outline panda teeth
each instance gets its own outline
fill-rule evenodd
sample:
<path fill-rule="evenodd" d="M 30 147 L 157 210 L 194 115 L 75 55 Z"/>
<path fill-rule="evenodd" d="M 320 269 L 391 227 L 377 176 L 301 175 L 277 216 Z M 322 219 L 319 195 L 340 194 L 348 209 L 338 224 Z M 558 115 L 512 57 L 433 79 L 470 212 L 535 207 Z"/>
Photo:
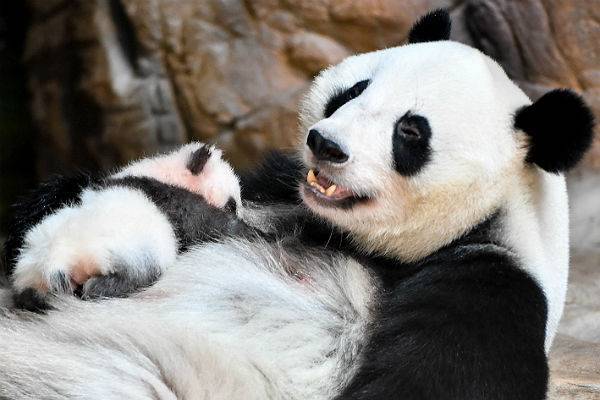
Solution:
<path fill-rule="evenodd" d="M 307 181 L 310 185 L 318 190 L 322 193 L 324 194 L 326 192 L 325 188 L 324 188 L 319 184 L 315 174 L 314 170 L 310 169 L 308 172 L 307 177 Z"/>
<path fill-rule="evenodd" d="M 325 194 L 326 190 L 320 185 L 316 182 L 311 182 L 310 185 L 318 190 L 323 194 Z"/>
<path fill-rule="evenodd" d="M 329 197 L 333 195 L 335 192 L 337 188 L 338 187 L 334 184 L 333 184 L 325 191 L 325 195 Z"/>
<path fill-rule="evenodd" d="M 317 179 L 313 169 L 308 170 L 307 181 L 312 186 L 313 184 L 317 184 Z"/>
<path fill-rule="evenodd" d="M 308 170 L 307 178 L 306 179 L 310 186 L 316 188 L 321 193 L 327 196 L 327 197 L 331 197 L 336 191 L 337 190 L 337 186 L 336 184 L 332 184 L 326 189 L 320 184 L 319 183 L 315 173 L 313 169 Z"/>

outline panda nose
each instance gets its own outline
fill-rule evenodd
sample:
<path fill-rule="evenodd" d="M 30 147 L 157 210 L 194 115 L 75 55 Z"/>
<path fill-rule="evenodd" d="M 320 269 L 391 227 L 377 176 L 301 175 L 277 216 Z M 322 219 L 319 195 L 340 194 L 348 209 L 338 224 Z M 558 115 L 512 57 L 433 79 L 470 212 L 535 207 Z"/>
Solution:
<path fill-rule="evenodd" d="M 332 141 L 323 137 L 322 133 L 312 128 L 309 132 L 306 143 L 318 161 L 328 161 L 334 163 L 342 163 L 348 160 L 348 155 L 343 152 L 339 145 Z"/>

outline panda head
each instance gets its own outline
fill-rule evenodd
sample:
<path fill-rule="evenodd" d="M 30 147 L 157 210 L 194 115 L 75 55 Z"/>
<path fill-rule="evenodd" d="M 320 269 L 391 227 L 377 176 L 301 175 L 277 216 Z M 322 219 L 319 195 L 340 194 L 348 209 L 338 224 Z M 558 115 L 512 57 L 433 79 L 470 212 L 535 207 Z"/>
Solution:
<path fill-rule="evenodd" d="M 322 72 L 316 79 L 301 106 L 302 157 L 307 168 L 307 180 L 301 188 L 301 195 L 306 205 L 316 213 L 348 231 L 365 249 L 389 253 L 407 260 L 416 260 L 450 242 L 502 207 L 512 192 L 524 189 L 523 184 L 534 171 L 557 174 L 571 168 L 580 159 L 592 140 L 593 120 L 591 113 L 579 96 L 567 90 L 554 90 L 533 103 L 508 77 L 497 63 L 474 48 L 449 40 L 450 22 L 448 13 L 440 10 L 423 17 L 410 31 L 408 45 L 354 56 Z"/>

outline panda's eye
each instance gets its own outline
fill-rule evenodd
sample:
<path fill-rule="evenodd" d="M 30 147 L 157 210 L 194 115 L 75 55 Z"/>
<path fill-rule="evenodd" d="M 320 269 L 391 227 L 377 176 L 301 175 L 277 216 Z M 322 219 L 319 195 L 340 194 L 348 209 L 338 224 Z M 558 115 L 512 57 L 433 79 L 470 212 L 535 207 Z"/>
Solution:
<path fill-rule="evenodd" d="M 417 128 L 413 126 L 400 126 L 400 134 L 404 136 L 408 139 L 418 139 L 420 138 L 420 134 Z"/>
<path fill-rule="evenodd" d="M 371 80 L 364 80 L 358 82 L 350 88 L 338 93 L 331 98 L 328 102 L 325 108 L 324 115 L 327 118 L 331 116 L 335 111 L 348 102 L 354 99 L 359 96 L 368 86 Z"/>
<path fill-rule="evenodd" d="M 397 121 L 394 127 L 392 142 L 393 144 L 393 155 L 395 168 L 402 176 L 412 176 L 416 174 L 426 165 L 430 158 L 432 150 L 429 143 L 431 135 L 431 129 L 428 120 L 423 116 L 407 113 Z"/>
<path fill-rule="evenodd" d="M 406 140 L 417 140 L 421 139 L 423 135 L 429 136 L 429 130 L 430 130 L 428 122 L 426 118 L 416 115 L 406 114 L 396 123 L 394 131 L 395 136 L 398 136 Z"/>

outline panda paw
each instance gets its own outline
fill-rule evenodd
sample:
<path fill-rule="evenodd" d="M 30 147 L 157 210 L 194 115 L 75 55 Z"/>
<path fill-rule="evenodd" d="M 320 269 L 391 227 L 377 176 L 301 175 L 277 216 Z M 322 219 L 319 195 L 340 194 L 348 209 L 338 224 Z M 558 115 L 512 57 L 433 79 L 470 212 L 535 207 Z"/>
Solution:
<path fill-rule="evenodd" d="M 239 180 L 230 165 L 222 159 L 222 151 L 212 146 L 196 142 L 184 146 L 170 153 L 137 161 L 124 168 L 111 177 L 117 179 L 129 177 L 145 177 L 152 178 L 161 182 L 182 188 L 202 196 L 207 203 L 219 209 L 231 205 L 232 200 L 236 206 L 240 206 L 241 201 Z"/>
<path fill-rule="evenodd" d="M 65 207 L 45 218 L 26 233 L 23 244 L 16 259 L 15 266 L 11 279 L 16 295 L 15 302 L 23 308 L 42 309 L 43 301 L 49 294 L 78 294 L 83 298 L 123 296 L 154 282 L 161 273 L 176 260 L 178 243 L 171 225 L 166 216 L 141 192 L 125 187 L 116 186 L 97 190 L 87 189 L 82 193 L 79 204 Z"/>

